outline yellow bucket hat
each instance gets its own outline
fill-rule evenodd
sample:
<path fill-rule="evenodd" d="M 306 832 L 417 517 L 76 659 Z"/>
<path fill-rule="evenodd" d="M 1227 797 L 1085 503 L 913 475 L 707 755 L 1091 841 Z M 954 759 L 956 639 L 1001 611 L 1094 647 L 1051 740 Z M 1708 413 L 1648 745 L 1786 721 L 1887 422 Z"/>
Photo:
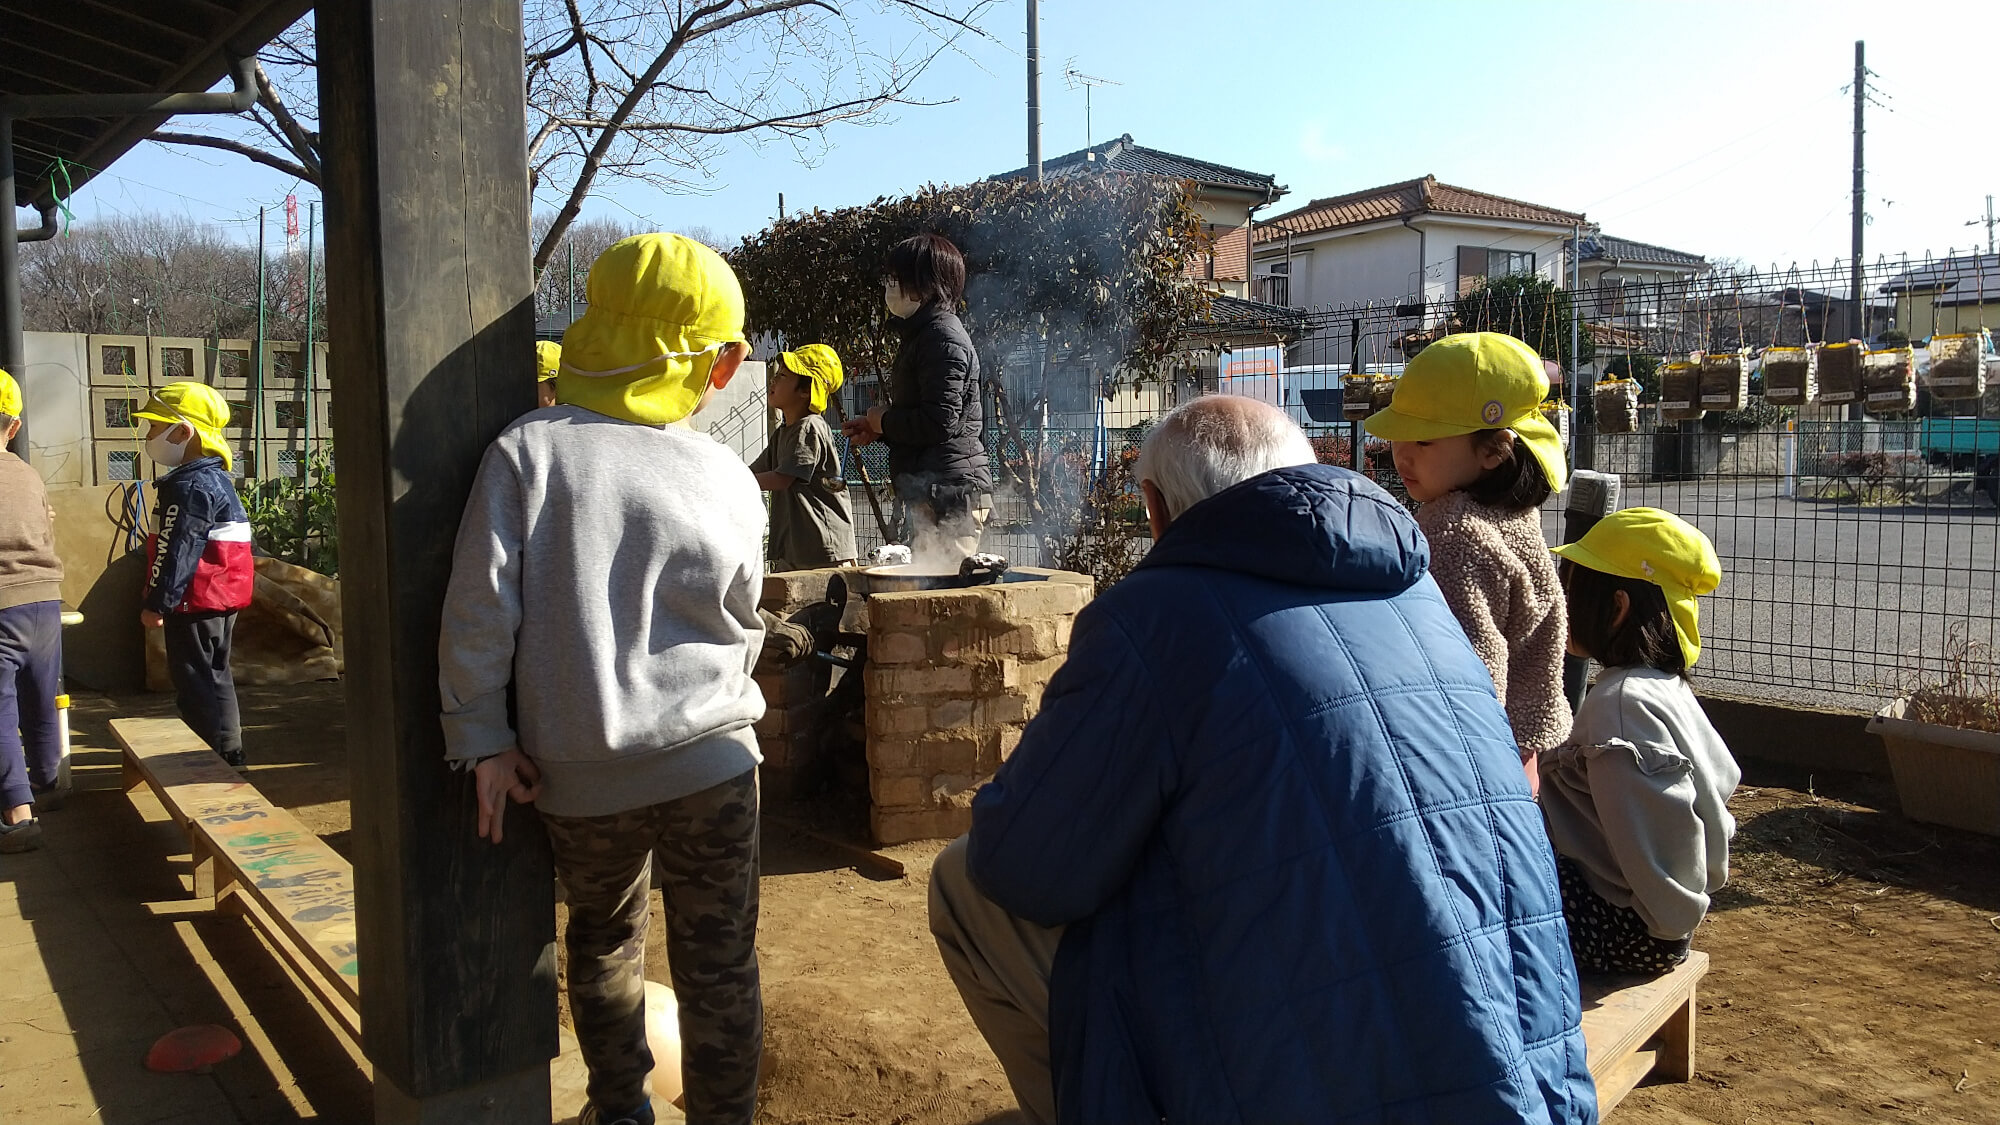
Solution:
<path fill-rule="evenodd" d="M 1693 668 L 1701 652 L 1696 599 L 1717 589 L 1723 573 L 1710 539 L 1698 529 L 1673 514 L 1656 508 L 1636 507 L 1613 512 L 1590 529 L 1579 541 L 1554 548 L 1554 553 L 1581 566 L 1615 576 L 1650 582 L 1660 587 L 1665 594 L 1686 665 Z"/>
<path fill-rule="evenodd" d="M 716 359 L 724 346 L 744 341 L 744 297 L 733 271 L 713 249 L 680 235 L 653 233 L 624 238 L 601 253 L 588 274 L 586 312 L 565 330 L 558 376 L 558 400 L 613 417 L 649 425 L 661 425 L 685 420 L 700 402 Z"/>
<path fill-rule="evenodd" d="M 185 422 L 192 427 L 200 447 L 205 453 L 222 458 L 225 470 L 230 469 L 234 460 L 221 431 L 229 424 L 230 412 L 228 405 L 218 393 L 205 384 L 183 381 L 166 384 L 153 393 L 142 410 L 134 413 L 131 417 L 171 425 Z"/>
<path fill-rule="evenodd" d="M 536 341 L 537 382 L 549 381 L 557 378 L 562 351 L 560 345 L 551 341 Z"/>
<path fill-rule="evenodd" d="M 21 417 L 23 410 L 23 398 L 21 389 L 13 377 L 4 369 L 0 369 L 0 413 L 16 418 Z"/>
<path fill-rule="evenodd" d="M 1561 491 L 1567 480 L 1567 465 L 1560 435 L 1540 410 L 1550 386 L 1543 359 L 1524 342 L 1503 333 L 1475 332 L 1449 335 L 1431 344 L 1411 359 L 1397 383 L 1391 405 L 1365 420 L 1366 432 L 1389 441 L 1425 441 L 1473 433 L 1485 429 L 1511 429 L 1537 459 L 1553 490 Z"/>
<path fill-rule="evenodd" d="M 842 364 L 835 350 L 828 345 L 815 343 L 804 345 L 794 350 L 781 353 L 778 359 L 791 372 L 808 377 L 810 388 L 810 407 L 814 414 L 824 413 L 827 408 L 829 397 L 840 389 L 844 380 Z"/>

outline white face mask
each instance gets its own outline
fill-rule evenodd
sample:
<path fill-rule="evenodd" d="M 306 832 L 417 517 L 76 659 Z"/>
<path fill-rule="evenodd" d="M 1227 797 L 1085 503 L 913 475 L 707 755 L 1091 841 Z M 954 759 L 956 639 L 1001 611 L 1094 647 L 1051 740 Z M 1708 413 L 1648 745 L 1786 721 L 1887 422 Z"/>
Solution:
<path fill-rule="evenodd" d="M 178 466 L 186 460 L 193 435 L 189 433 L 186 439 L 176 443 L 171 440 L 173 433 L 184 427 L 176 425 L 145 441 L 146 454 L 162 467 L 170 469 Z"/>
<path fill-rule="evenodd" d="M 915 313 L 921 307 L 920 303 L 905 296 L 898 282 L 892 278 L 887 278 L 883 281 L 886 308 L 891 315 L 901 319 L 906 319 Z"/>

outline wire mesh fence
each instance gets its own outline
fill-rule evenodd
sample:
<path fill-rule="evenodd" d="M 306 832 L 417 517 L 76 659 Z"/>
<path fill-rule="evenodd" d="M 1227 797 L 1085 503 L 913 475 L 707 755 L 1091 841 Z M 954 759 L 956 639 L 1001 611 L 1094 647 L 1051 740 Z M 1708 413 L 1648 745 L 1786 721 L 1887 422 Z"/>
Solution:
<path fill-rule="evenodd" d="M 1730 693 L 1844 707 L 1875 707 L 1916 681 L 1941 676 L 1951 635 L 1989 643 L 1995 639 L 1995 574 L 2000 571 L 2000 542 L 1994 501 L 2000 486 L 1990 457 L 1960 458 L 1929 445 L 1920 421 L 1793 420 L 1778 428 L 1736 433 L 1649 422 L 1634 433 L 1597 436 L 1596 464 L 1620 476 L 1623 506 L 1652 506 L 1674 512 L 1704 530 L 1714 542 L 1726 576 L 1720 590 L 1703 600 L 1701 681 Z"/>
<path fill-rule="evenodd" d="M 1703 602 L 1704 653 L 1697 675 L 1708 690 L 1838 708 L 1873 708 L 1917 680 L 1942 674 L 1951 636 L 2000 643 L 2000 363 L 1984 333 L 2000 316 L 2000 257 L 1975 255 L 1941 259 L 1881 259 L 1862 270 L 1862 302 L 1855 304 L 1848 265 L 1675 275 L 1665 270 L 1599 270 L 1575 291 L 1479 300 L 1490 279 L 1460 279 L 1459 291 L 1332 308 L 1273 311 L 1283 330 L 1279 371 L 1251 387 L 1219 377 L 1225 361 L 1212 350 L 1157 378 L 1162 385 L 1252 393 L 1284 408 L 1312 439 L 1320 461 L 1357 469 L 1407 502 L 1386 443 L 1365 436 L 1360 420 L 1385 404 L 1406 361 L 1429 342 L 1456 330 L 1505 330 L 1570 363 L 1549 371 L 1566 406 L 1554 415 L 1571 444 L 1574 464 L 1620 477 L 1623 506 L 1660 506 L 1696 524 L 1716 542 L 1725 584 Z M 997 488 L 985 546 L 1021 562 L 1043 562 L 1052 536 L 1092 501 L 1093 487 L 1168 405 L 1171 393 L 1137 409 L 1103 382 L 1090 411 L 1039 412 L 1050 424 L 1022 431 L 1017 442 L 988 427 Z M 884 448 L 848 452 L 861 550 L 883 542 L 861 490 L 866 470 L 893 533 L 897 524 Z M 1631 379 L 1642 403 L 1629 417 L 1597 420 L 1591 390 L 1599 378 Z M 1131 506 L 1134 551 L 1144 551 L 1143 511 L 1134 492 L 1117 501 Z M 1824 363 L 1804 386 L 1787 365 L 1806 355 Z M 1562 495 L 1543 512 L 1551 543 L 1560 540 Z M 1042 404 L 1031 400 L 1015 416 L 1035 417 Z"/>

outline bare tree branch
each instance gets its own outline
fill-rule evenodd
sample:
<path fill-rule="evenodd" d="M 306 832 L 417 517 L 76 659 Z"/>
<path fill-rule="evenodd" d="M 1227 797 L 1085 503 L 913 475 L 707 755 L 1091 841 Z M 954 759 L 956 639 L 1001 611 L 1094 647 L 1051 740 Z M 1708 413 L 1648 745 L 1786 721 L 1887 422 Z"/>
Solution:
<path fill-rule="evenodd" d="M 728 0 L 719 0 L 696 9 L 677 27 L 666 45 L 623 99 L 585 158 L 575 183 L 533 259 L 533 267 L 538 273 L 546 264 L 562 235 L 579 212 L 612 143 L 647 93 L 651 85 L 686 44 L 696 23 L 716 15 L 729 7 Z M 779 0 L 795 6 L 805 0 Z"/>
<path fill-rule="evenodd" d="M 212 148 L 233 153 L 300 179 L 317 183 L 316 179 L 303 165 L 237 140 L 221 137 L 161 130 L 156 130 L 145 139 L 161 143 Z"/>
<path fill-rule="evenodd" d="M 715 189 L 715 163 L 732 144 L 784 143 L 809 168 L 831 147 L 837 125 L 885 120 L 894 107 L 945 104 L 924 96 L 918 80 L 950 51 L 962 56 L 972 37 L 993 38 L 978 25 L 998 0 L 547 0 L 524 0 L 523 83 L 528 107 L 525 175 L 533 191 L 558 208 L 546 230 L 539 230 L 534 261 L 543 267 L 606 177 L 635 179 L 671 194 L 698 194 Z M 259 52 L 257 102 L 242 114 L 155 136 L 165 142 L 229 151 L 314 184 L 323 182 L 313 20 L 308 15 Z M 902 22 L 894 32 L 863 34 L 858 5 Z"/>
<path fill-rule="evenodd" d="M 934 101 L 919 101 L 884 95 L 878 95 L 793 114 L 782 115 L 725 126 L 706 126 L 672 122 L 633 122 L 620 126 L 604 120 L 560 119 L 559 125 L 594 130 L 615 128 L 630 133 L 674 132 L 705 136 L 728 136 L 763 129 L 782 131 L 812 131 L 837 122 L 862 117 L 887 104 L 929 107 L 955 103 L 957 98 Z"/>
<path fill-rule="evenodd" d="M 1000 42 L 995 36 L 972 21 L 977 15 L 993 5 L 998 0 L 981 0 L 962 18 L 911 0 L 895 0 L 898 6 L 920 12 L 963 31 L 993 42 Z"/>
<path fill-rule="evenodd" d="M 318 187 L 321 183 L 321 165 L 315 137 L 308 134 L 286 106 L 262 64 L 257 62 L 255 72 L 258 90 L 258 102 L 272 115 L 293 153 L 310 174 L 306 177 Z"/>
<path fill-rule="evenodd" d="M 710 36 L 741 23 L 779 12 L 806 7 L 819 7 L 837 16 L 841 15 L 839 10 L 823 0 L 770 0 L 772 2 L 745 8 L 741 11 L 721 17 L 693 30 L 687 37 L 689 41 Z"/>

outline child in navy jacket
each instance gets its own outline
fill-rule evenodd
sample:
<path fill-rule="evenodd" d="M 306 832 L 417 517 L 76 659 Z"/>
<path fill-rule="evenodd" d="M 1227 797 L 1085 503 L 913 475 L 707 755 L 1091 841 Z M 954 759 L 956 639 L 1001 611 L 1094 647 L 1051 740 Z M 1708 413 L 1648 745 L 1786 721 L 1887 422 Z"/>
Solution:
<path fill-rule="evenodd" d="M 230 418 L 227 405 L 209 386 L 181 381 L 162 387 L 135 417 L 149 422 L 145 450 L 167 472 L 156 481 L 157 503 L 141 617 L 142 625 L 164 628 L 168 664 L 182 720 L 233 768 L 246 768 L 230 662 L 230 648 L 237 612 L 251 603 L 255 579 L 250 525 L 229 473 L 231 458 L 221 432 Z"/>

